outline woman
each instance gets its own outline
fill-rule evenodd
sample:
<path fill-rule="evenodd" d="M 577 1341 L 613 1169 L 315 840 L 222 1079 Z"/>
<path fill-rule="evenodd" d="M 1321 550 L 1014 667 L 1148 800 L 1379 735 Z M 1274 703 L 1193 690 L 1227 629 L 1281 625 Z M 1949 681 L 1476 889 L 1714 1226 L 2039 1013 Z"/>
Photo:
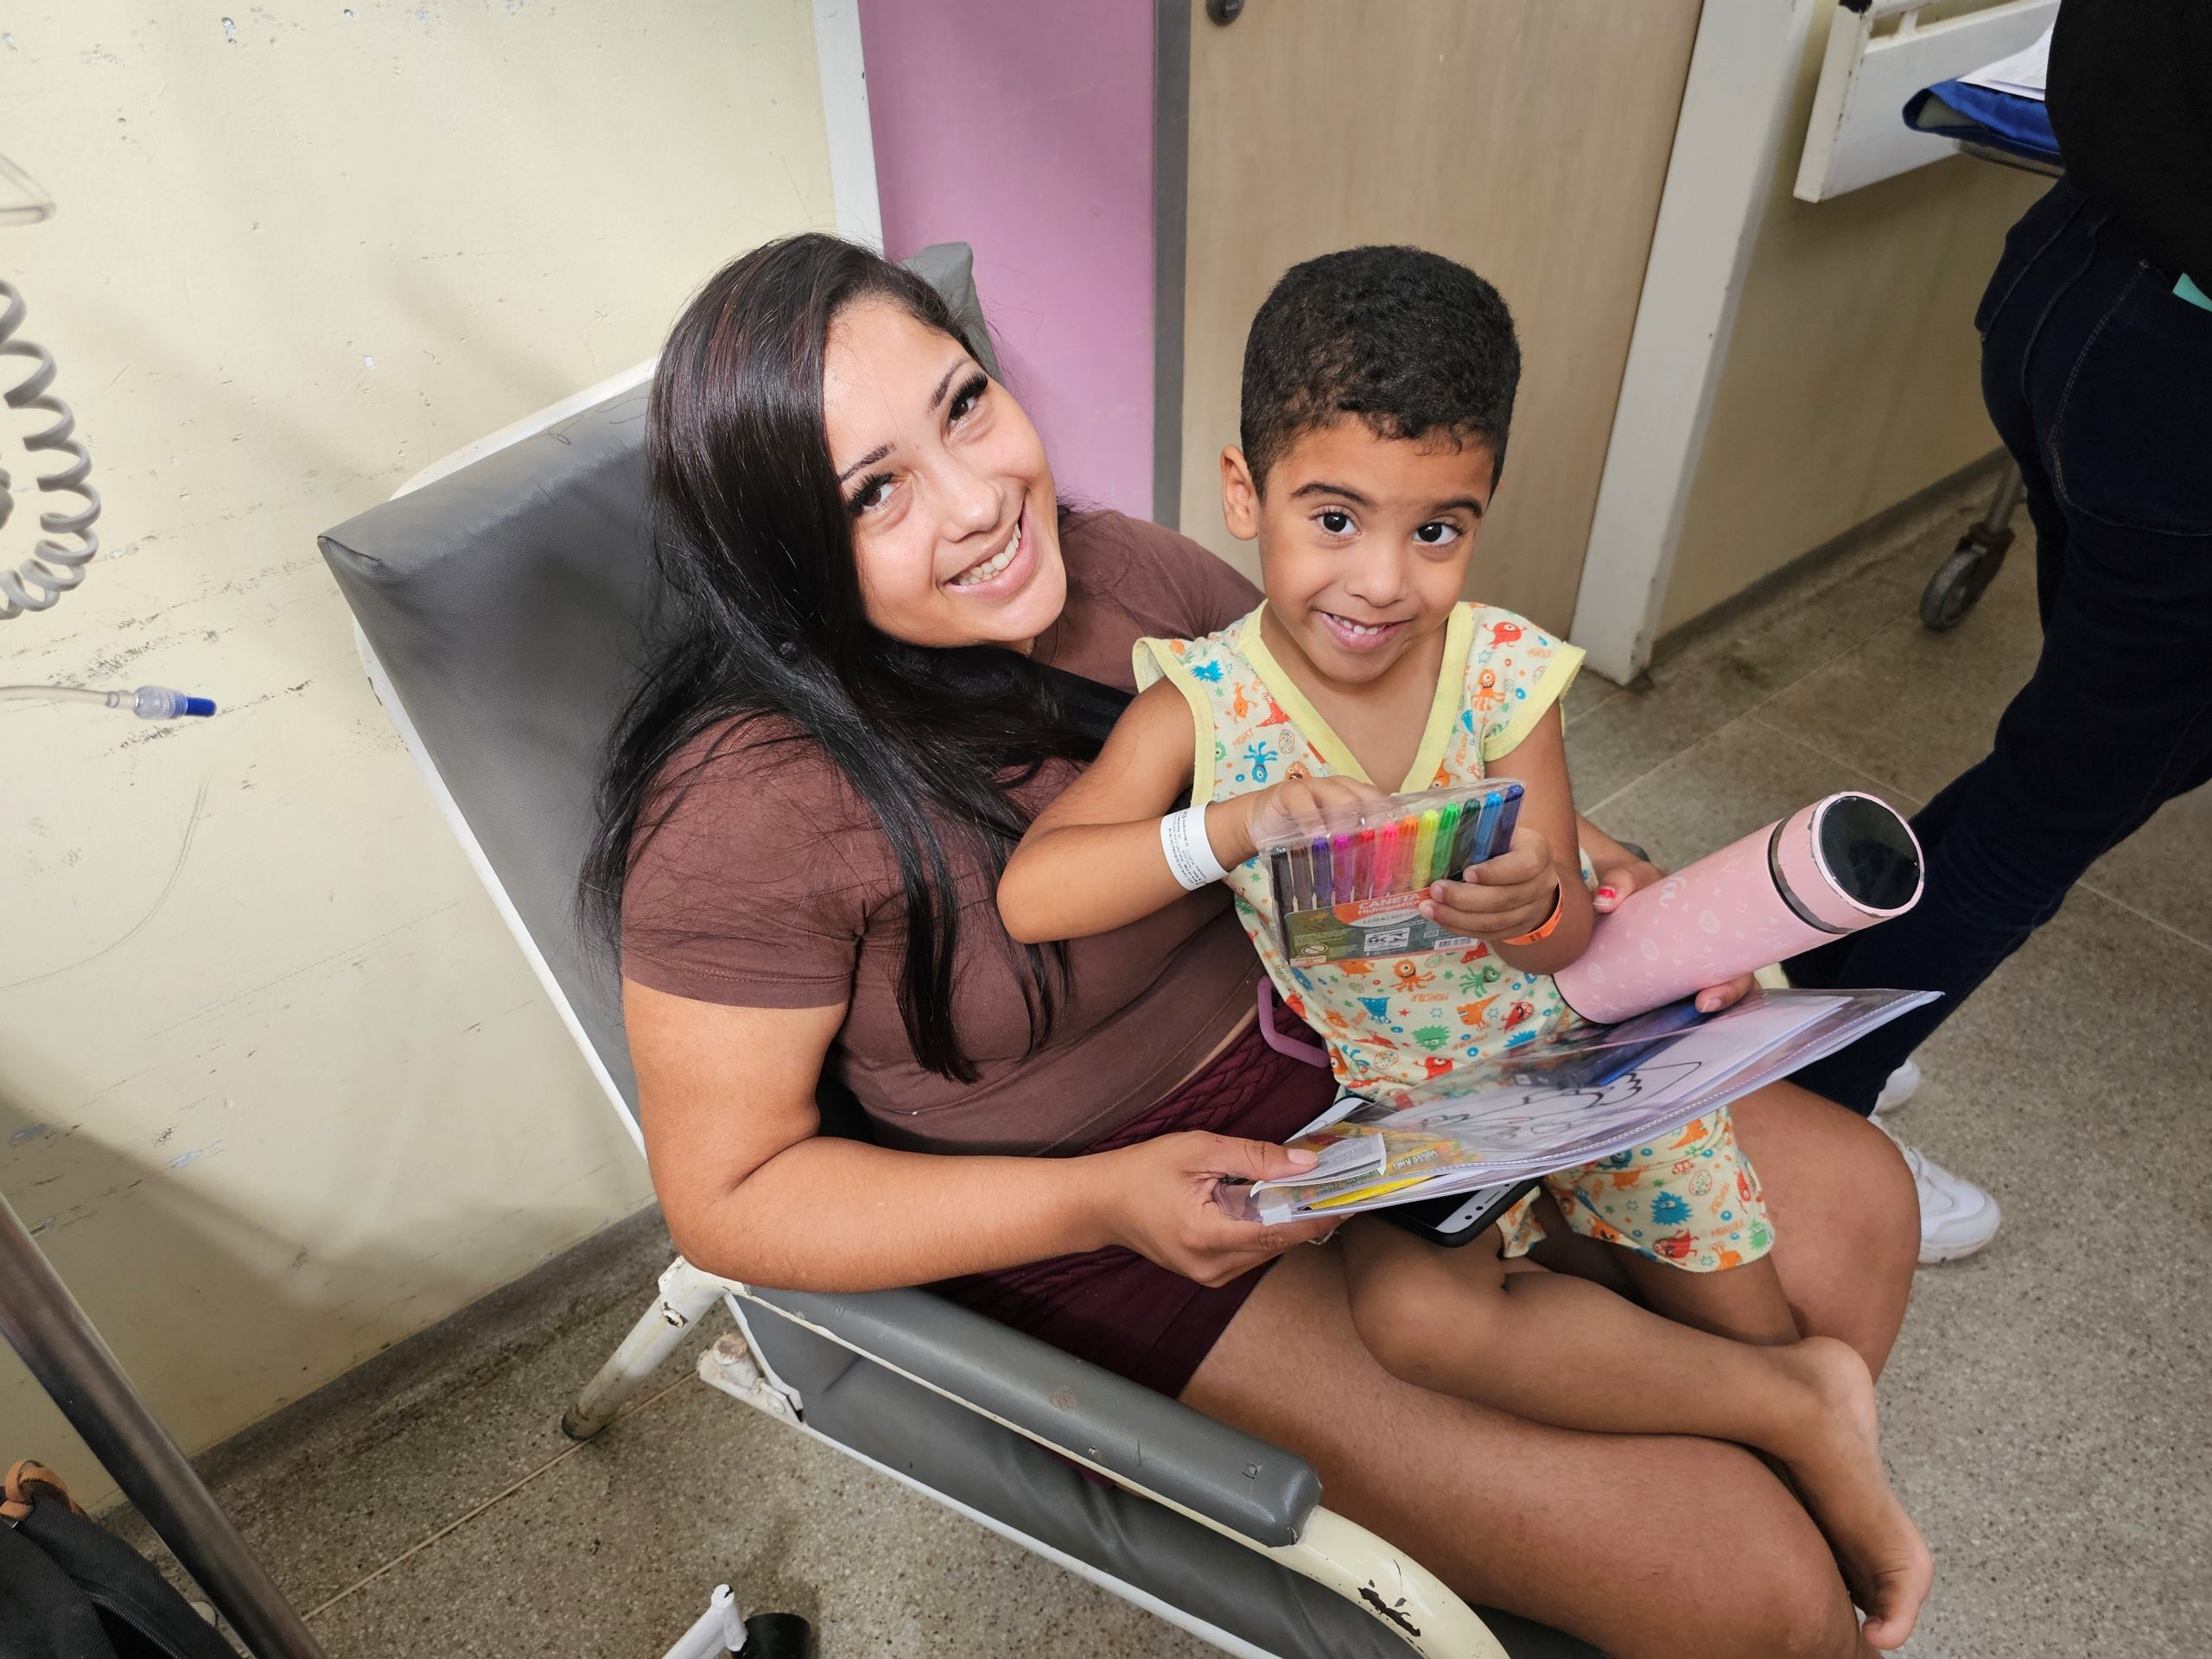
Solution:
<path fill-rule="evenodd" d="M 1116 516 L 1059 511 L 1042 444 L 1015 400 L 980 370 L 934 291 L 866 251 L 818 236 L 761 248 L 718 274 L 678 321 L 654 383 L 648 444 L 675 639 L 633 705 L 608 777 L 587 893 L 620 917 L 626 1017 L 654 1179 L 677 1245 L 700 1266 L 763 1284 L 832 1291 L 928 1284 L 1309 1458 L 1338 1510 L 1408 1548 L 1471 1599 L 1541 1618 L 1620 1656 L 1864 1654 L 1847 1595 L 1816 1529 L 1777 1480 L 1741 1448 L 1692 1440 L 1585 1435 L 1533 1426 L 1387 1377 L 1352 1332 L 1334 1247 L 1292 1250 L 1329 1224 L 1266 1230 L 1232 1220 L 1211 1201 L 1218 1179 L 1294 1173 L 1280 1145 L 1332 1092 L 1325 1073 L 1276 1054 L 1253 1022 L 1254 961 L 1217 888 L 1133 927 L 1057 950 L 1014 946 L 996 924 L 996 874 L 1029 817 L 1070 779 L 1089 747 L 1065 719 L 1066 671 L 1127 686 L 1135 637 L 1205 632 L 1251 607 L 1249 585 L 1187 541 Z M 1802 1327 L 1848 1339 L 1878 1369 L 1902 1317 L 1916 1248 L 1912 1188 L 1889 1143 L 1852 1115 L 1781 1088 L 1737 1109 L 1783 1239 L 1775 1257 Z M 815 1093 L 826 1065 L 869 1114 L 869 1141 L 822 1136 Z M 1651 875 L 1593 834 L 1592 850 L 1623 889 Z M 1655 1495 L 1694 1494 L 1694 1509 L 1656 1521 Z"/>

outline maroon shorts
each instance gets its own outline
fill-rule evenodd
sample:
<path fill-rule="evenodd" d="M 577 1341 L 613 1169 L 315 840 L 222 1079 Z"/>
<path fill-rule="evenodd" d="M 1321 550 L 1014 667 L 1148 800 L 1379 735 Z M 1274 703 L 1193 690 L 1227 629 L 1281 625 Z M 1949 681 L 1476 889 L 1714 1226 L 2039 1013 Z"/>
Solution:
<path fill-rule="evenodd" d="M 929 1287 L 939 1294 L 1170 1396 L 1178 1395 L 1267 1269 L 1263 1265 L 1217 1288 L 1202 1286 L 1116 1246 L 940 1282 Z M 1336 1095 L 1336 1084 L 1327 1068 L 1286 1057 L 1266 1044 L 1255 1024 L 1199 1072 L 1130 1122 L 1086 1150 L 1108 1151 L 1177 1131 L 1198 1130 L 1280 1143 L 1324 1111 Z"/>

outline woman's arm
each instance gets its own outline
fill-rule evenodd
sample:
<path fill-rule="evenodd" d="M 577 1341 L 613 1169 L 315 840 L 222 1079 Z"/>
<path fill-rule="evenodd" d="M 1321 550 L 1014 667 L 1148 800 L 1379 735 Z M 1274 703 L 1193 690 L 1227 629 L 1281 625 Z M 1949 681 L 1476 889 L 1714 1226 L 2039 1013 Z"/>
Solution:
<path fill-rule="evenodd" d="M 910 1286 L 1119 1243 L 1201 1283 L 1220 1284 L 1326 1228 L 1326 1224 L 1271 1228 L 1234 1220 L 1213 1201 L 1221 1178 L 1279 1179 L 1311 1166 L 1312 1155 L 1258 1142 L 1198 1133 L 1175 1135 L 1110 1153 L 1070 1158 L 947 1156 L 899 1152 L 820 1134 L 813 1090 L 843 1007 L 789 1009 L 727 1007 L 668 995 L 626 981 L 624 1017 L 639 1083 L 640 1116 L 654 1183 L 674 1241 L 689 1261 L 710 1272 L 769 1287 L 832 1292 Z"/>

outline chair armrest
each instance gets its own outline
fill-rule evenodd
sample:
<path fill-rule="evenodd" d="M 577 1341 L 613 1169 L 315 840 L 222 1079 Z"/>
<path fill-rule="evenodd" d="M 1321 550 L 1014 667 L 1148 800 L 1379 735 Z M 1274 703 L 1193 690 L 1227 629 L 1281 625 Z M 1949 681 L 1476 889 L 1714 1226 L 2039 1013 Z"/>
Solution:
<path fill-rule="evenodd" d="M 1319 1479 L 1307 1461 L 1019 1332 L 919 1289 L 835 1295 L 744 1287 L 747 1298 L 1117 1479 L 1267 1548 L 1296 1542 L 1319 1498 Z"/>

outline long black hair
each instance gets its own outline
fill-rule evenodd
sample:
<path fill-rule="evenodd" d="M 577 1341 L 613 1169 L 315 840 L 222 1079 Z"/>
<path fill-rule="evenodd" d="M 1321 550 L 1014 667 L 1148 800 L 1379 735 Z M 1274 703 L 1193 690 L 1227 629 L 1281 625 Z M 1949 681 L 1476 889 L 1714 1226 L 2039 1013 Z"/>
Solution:
<path fill-rule="evenodd" d="M 698 772 L 669 773 L 677 753 L 717 724 L 772 721 L 776 739 L 817 745 L 878 823 L 894 855 L 905 899 L 905 944 L 898 1002 L 912 1052 L 925 1067 L 963 1082 L 977 1075 L 954 1029 L 952 991 L 960 924 L 953 865 L 963 853 L 995 882 L 1028 821 L 1012 793 L 1052 759 L 1089 755 L 1096 747 L 1070 723 L 1044 672 L 1019 652 L 992 646 L 931 649 L 892 638 L 867 620 L 852 547 L 852 519 L 828 448 L 823 397 L 825 340 L 838 314 L 860 299 L 886 300 L 966 347 L 952 311 L 928 283 L 867 250 L 830 236 L 807 233 L 772 243 L 735 260 L 707 283 L 675 325 L 652 385 L 647 438 L 655 560 L 666 592 L 658 647 L 619 724 L 599 790 L 597 830 L 582 875 L 584 914 L 619 949 L 620 897 L 627 871 Z M 994 927 L 1025 988 L 1033 1048 L 1046 1038 L 1067 975 L 1063 948 L 1018 947 Z"/>

